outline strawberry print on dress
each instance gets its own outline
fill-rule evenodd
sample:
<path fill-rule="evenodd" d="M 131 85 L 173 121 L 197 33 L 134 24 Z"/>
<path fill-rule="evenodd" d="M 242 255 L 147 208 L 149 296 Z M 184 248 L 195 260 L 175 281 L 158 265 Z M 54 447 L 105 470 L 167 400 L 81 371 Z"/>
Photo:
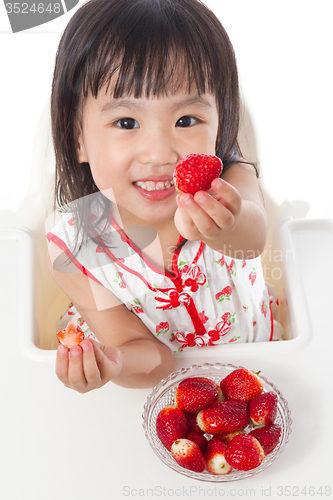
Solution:
<path fill-rule="evenodd" d="M 144 313 L 144 311 L 139 300 L 134 300 L 134 304 L 133 302 L 132 307 L 137 314 Z"/>
<path fill-rule="evenodd" d="M 104 247 L 102 239 L 96 252 L 97 239 L 89 241 L 72 260 L 79 270 L 95 281 L 108 289 L 122 302 L 127 309 L 137 315 L 151 332 L 155 336 L 175 353 L 182 353 L 193 348 L 202 348 L 229 343 L 271 341 L 277 331 L 282 339 L 283 329 L 272 315 L 270 295 L 263 274 L 260 257 L 249 260 L 238 260 L 222 254 L 199 241 L 188 241 L 173 254 L 172 272 L 158 268 L 150 262 L 127 236 L 110 214 L 112 247 Z M 55 228 L 47 235 L 47 239 L 57 244 L 67 255 L 71 255 L 71 250 L 74 246 L 75 234 L 74 219 L 71 213 L 65 214 Z M 124 243 L 128 250 L 127 255 L 117 255 L 116 248 L 124 248 Z M 89 326 L 84 324 L 86 337 L 90 334 Z M 66 313 L 61 321 L 65 321 L 70 317 Z"/>
<path fill-rule="evenodd" d="M 224 257 L 223 255 L 220 259 L 215 261 L 215 262 L 221 266 L 222 268 L 225 264 Z"/>
<path fill-rule="evenodd" d="M 126 288 L 126 285 L 124 281 L 123 280 L 123 273 L 119 271 L 119 273 L 117 270 L 115 277 L 116 278 L 112 281 L 115 283 L 117 283 L 120 288 Z"/>
<path fill-rule="evenodd" d="M 216 295 L 215 297 L 218 302 L 220 302 L 224 300 L 230 300 L 232 292 L 232 290 L 230 286 L 227 286 L 223 288 L 222 291 L 217 294 Z"/>
<path fill-rule="evenodd" d="M 254 285 L 255 282 L 257 277 L 257 268 L 255 267 L 253 267 L 249 275 L 249 279 L 252 285 Z"/>
<path fill-rule="evenodd" d="M 234 259 L 233 258 L 229 264 L 228 266 L 227 264 L 227 268 L 232 275 L 235 276 L 236 276 L 237 265 Z"/>
<path fill-rule="evenodd" d="M 262 314 L 264 314 L 265 318 L 266 318 L 268 310 L 268 306 L 266 302 L 264 300 L 262 301 L 261 310 Z"/>
<path fill-rule="evenodd" d="M 167 322 L 161 322 L 160 324 L 156 326 L 156 336 L 162 333 L 167 333 L 169 329 L 169 323 Z"/>

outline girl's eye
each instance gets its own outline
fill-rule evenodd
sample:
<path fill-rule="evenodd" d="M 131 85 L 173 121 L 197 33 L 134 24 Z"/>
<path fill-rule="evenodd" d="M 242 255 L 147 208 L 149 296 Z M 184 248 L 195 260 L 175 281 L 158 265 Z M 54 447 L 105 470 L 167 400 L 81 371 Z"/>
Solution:
<path fill-rule="evenodd" d="M 177 121 L 176 126 L 186 128 L 184 127 L 189 127 L 198 123 L 198 120 L 192 116 L 183 116 Z"/>
<path fill-rule="evenodd" d="M 139 126 L 139 124 L 135 119 L 129 118 L 124 118 L 117 120 L 115 123 L 117 126 L 123 129 L 129 130 L 140 127 Z"/>

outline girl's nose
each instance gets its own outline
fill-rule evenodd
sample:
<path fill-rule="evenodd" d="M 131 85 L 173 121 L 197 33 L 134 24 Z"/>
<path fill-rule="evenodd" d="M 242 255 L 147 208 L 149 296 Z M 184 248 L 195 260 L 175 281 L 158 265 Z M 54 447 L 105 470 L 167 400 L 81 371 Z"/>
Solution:
<path fill-rule="evenodd" d="M 138 151 L 138 161 L 143 164 L 151 164 L 157 166 L 161 166 L 169 164 L 176 165 L 180 158 L 177 152 L 176 144 L 171 135 L 169 135 L 160 130 L 153 130 L 151 131 L 147 131 L 142 138 Z"/>

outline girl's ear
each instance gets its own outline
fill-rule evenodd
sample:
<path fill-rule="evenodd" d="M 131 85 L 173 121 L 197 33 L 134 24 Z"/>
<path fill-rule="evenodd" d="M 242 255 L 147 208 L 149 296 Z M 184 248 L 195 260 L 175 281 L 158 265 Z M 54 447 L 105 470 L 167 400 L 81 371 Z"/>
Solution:
<path fill-rule="evenodd" d="M 82 129 L 77 126 L 75 126 L 74 137 L 75 135 L 75 145 L 79 164 L 80 163 L 84 163 L 88 162 L 87 156 L 85 150 L 84 144 L 82 136 Z"/>
<path fill-rule="evenodd" d="M 77 142 L 77 154 L 79 163 L 89 163 L 86 155 L 83 143 L 79 140 Z"/>

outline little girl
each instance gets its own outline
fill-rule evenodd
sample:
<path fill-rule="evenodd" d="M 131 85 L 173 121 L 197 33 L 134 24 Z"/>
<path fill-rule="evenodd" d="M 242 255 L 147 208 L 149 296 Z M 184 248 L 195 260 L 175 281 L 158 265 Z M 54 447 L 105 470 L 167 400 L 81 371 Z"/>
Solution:
<path fill-rule="evenodd" d="M 82 393 L 100 387 L 110 380 L 125 387 L 152 387 L 174 369 L 174 354 L 205 347 L 232 342 L 271 341 L 279 336 L 281 327 L 272 317 L 273 292 L 265 282 L 260 259 L 266 241 L 267 219 L 261 200 L 256 169 L 243 160 L 237 142 L 239 119 L 239 95 L 237 69 L 233 49 L 226 32 L 212 12 L 198 0 L 90 0 L 79 9 L 70 21 L 59 44 L 53 80 L 51 104 L 52 128 L 56 160 L 56 204 L 64 216 L 47 235 L 49 270 L 73 303 L 57 328 L 62 329 L 75 317 L 85 332 L 86 340 L 70 351 L 62 345 L 57 349 L 56 374 L 65 385 Z M 208 192 L 200 191 L 194 195 L 176 194 L 172 173 L 180 158 L 191 153 L 218 155 L 224 164 L 220 178 L 214 179 Z"/>

